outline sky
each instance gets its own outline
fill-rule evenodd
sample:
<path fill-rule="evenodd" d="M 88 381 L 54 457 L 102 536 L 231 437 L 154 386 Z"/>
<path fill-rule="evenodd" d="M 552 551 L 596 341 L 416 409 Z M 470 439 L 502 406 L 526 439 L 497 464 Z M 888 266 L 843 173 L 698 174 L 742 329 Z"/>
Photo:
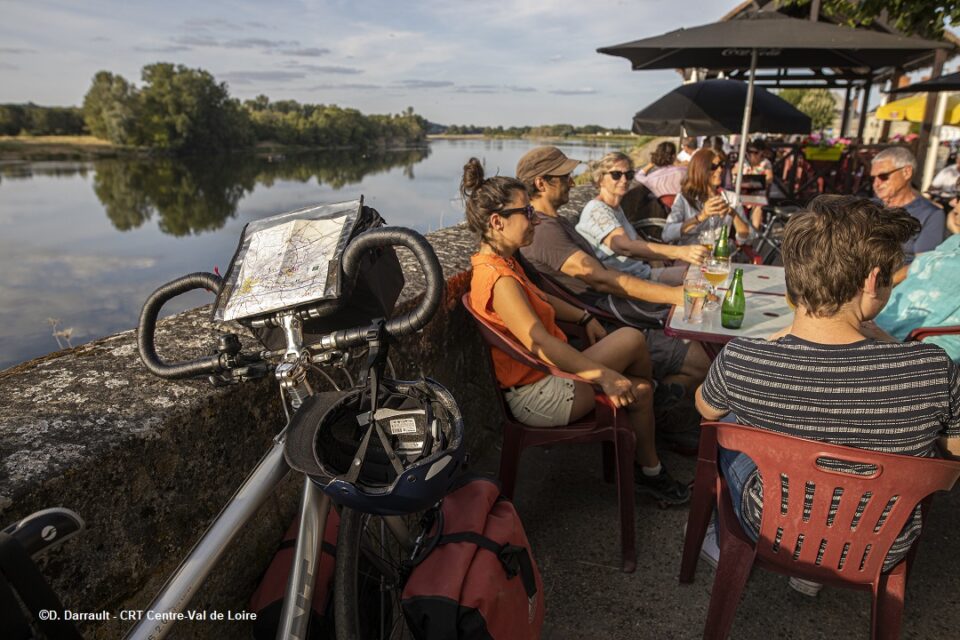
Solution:
<path fill-rule="evenodd" d="M 633 113 L 681 83 L 674 70 L 633 72 L 627 59 L 598 54 L 595 49 L 717 20 L 737 4 L 736 0 L 609 0 L 605 2 L 542 0 L 483 0 L 475 2 L 351 0 L 193 1 L 93 0 L 0 0 L 0 103 L 32 102 L 42 105 L 80 105 L 95 73 L 105 69 L 139 85 L 142 66 L 161 61 L 204 69 L 229 86 L 230 95 L 244 100 L 263 93 L 273 100 L 288 99 L 356 108 L 365 113 L 397 113 L 411 106 L 428 120 L 442 124 L 525 125 L 564 123 L 629 128 Z"/>

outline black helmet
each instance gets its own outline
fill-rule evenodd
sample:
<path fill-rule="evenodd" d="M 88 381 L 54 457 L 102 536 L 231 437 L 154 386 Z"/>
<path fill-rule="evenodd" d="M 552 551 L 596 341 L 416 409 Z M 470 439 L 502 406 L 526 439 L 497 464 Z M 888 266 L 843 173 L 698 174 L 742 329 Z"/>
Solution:
<path fill-rule="evenodd" d="M 369 388 L 315 394 L 306 400 L 293 417 L 287 433 L 285 456 L 291 467 L 305 473 L 337 503 L 362 512 L 384 515 L 406 514 L 428 508 L 444 496 L 464 456 L 463 421 L 453 396 L 434 380 L 426 379 L 413 382 L 383 380 L 378 387 L 377 409 L 372 418 L 375 424 L 370 424 L 371 393 Z"/>

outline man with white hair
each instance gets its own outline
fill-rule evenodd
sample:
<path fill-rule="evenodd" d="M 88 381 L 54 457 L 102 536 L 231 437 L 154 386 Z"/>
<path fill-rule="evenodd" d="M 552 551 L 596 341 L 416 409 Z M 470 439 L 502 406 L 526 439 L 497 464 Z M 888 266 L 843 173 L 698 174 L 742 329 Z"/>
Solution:
<path fill-rule="evenodd" d="M 925 198 L 912 188 L 911 182 L 916 166 L 916 161 L 912 153 L 904 147 L 888 147 L 876 155 L 871 163 L 870 174 L 875 195 L 887 208 L 902 207 L 921 223 L 921 232 L 903 244 L 903 248 L 907 262 L 912 261 L 915 254 L 932 250 L 944 240 L 945 212 Z"/>

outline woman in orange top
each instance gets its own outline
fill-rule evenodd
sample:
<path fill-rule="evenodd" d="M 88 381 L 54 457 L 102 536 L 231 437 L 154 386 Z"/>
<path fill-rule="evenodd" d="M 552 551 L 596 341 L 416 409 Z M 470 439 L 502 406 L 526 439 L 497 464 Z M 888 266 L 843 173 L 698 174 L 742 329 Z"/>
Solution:
<path fill-rule="evenodd" d="M 585 311 L 536 288 L 514 258 L 518 248 L 531 244 L 538 220 L 523 184 L 516 179 L 500 176 L 484 179 L 482 164 L 473 157 L 464 168 L 461 191 L 465 203 L 468 226 L 480 236 L 480 250 L 472 257 L 473 271 L 469 301 L 475 311 L 512 336 L 536 356 L 562 370 L 579 376 L 600 387 L 616 407 L 625 407 L 637 437 L 637 492 L 647 493 L 664 502 L 680 504 L 689 500 L 689 488 L 673 479 L 658 459 L 654 442 L 652 369 L 643 334 L 634 328 L 621 328 L 607 335 L 600 323 Z M 566 424 L 589 413 L 594 408 L 594 391 L 592 385 L 544 374 L 514 361 L 501 351 L 493 349 L 495 373 L 513 415 L 529 425 L 546 427 Z M 584 325 L 591 345 L 581 352 L 568 345 L 564 333 L 556 326 L 556 318 Z"/>

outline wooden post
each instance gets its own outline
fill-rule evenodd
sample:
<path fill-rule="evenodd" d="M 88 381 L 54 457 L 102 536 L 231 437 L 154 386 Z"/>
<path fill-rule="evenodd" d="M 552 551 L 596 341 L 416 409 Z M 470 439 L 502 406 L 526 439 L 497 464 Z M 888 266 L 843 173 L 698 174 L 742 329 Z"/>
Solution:
<path fill-rule="evenodd" d="M 872 84 L 872 77 L 866 81 L 863 93 L 863 103 L 860 112 L 861 112 L 857 135 L 859 145 L 860 144 L 864 144 L 864 138 L 863 138 L 865 126 L 868 115 L 868 106 Z"/>
<path fill-rule="evenodd" d="M 820 0 L 814 0 L 811 2 L 810 15 L 810 20 L 815 22 L 819 20 L 820 4 L 821 4 Z"/>
<path fill-rule="evenodd" d="M 845 137 L 847 128 L 849 122 L 849 118 L 851 95 L 852 84 L 848 83 L 846 88 L 843 106 L 842 116 L 839 134 L 839 137 Z"/>
<path fill-rule="evenodd" d="M 936 94 L 928 93 L 927 96 L 926 105 L 917 143 L 917 150 L 916 157 L 920 159 L 925 157 L 933 128 L 935 112 L 937 104 Z M 931 71 L 930 79 L 934 79 L 940 77 L 947 57 L 947 51 L 944 49 L 937 49 L 935 53 L 933 65 Z"/>
<path fill-rule="evenodd" d="M 897 67 L 894 72 L 893 76 L 891 78 L 891 91 L 896 89 L 899 87 L 900 81 L 903 76 L 903 68 Z M 891 125 L 891 121 L 886 120 L 882 123 L 879 142 L 886 142 L 888 139 Z M 889 99 L 889 93 L 884 99 L 882 104 L 886 104 Z"/>

